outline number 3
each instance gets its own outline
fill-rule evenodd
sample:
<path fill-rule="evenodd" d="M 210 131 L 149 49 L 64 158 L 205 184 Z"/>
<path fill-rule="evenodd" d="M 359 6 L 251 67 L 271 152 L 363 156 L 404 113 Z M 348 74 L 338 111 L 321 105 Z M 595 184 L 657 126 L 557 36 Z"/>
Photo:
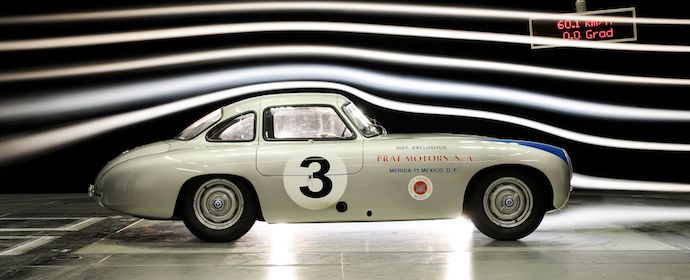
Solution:
<path fill-rule="evenodd" d="M 316 192 L 311 191 L 308 186 L 301 186 L 299 189 L 305 196 L 313 198 L 321 198 L 327 196 L 331 192 L 332 188 L 332 181 L 325 175 L 330 169 L 330 163 L 325 158 L 316 156 L 312 156 L 303 160 L 300 165 L 302 167 L 309 167 L 313 163 L 317 163 L 320 165 L 320 169 L 316 172 L 315 172 L 309 177 L 312 178 L 319 179 L 322 183 L 322 189 Z"/>

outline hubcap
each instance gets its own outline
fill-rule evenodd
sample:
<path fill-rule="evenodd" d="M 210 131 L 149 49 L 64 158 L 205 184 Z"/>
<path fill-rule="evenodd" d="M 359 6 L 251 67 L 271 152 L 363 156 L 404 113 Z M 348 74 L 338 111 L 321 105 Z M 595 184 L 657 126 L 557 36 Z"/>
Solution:
<path fill-rule="evenodd" d="M 241 216 L 244 206 L 244 202 L 242 194 L 239 188 L 233 183 L 227 180 L 221 179 L 216 179 L 207 182 L 200 187 L 196 192 L 194 197 L 193 206 L 196 217 L 202 224 L 209 228 L 219 230 L 228 228 L 235 224 Z"/>
<path fill-rule="evenodd" d="M 219 199 L 215 199 L 213 202 L 213 206 L 215 209 L 219 209 L 223 207 L 224 203 L 223 200 Z"/>
<path fill-rule="evenodd" d="M 504 202 L 504 205 L 507 207 L 512 207 L 514 205 L 514 201 L 512 197 L 508 197 Z"/>
<path fill-rule="evenodd" d="M 492 183 L 485 192 L 483 199 L 484 210 L 490 220 L 497 225 L 508 228 L 515 227 L 523 223 L 529 216 L 533 207 L 533 199 L 532 194 L 528 186 L 522 181 L 517 178 L 511 177 L 504 177 L 498 179 Z"/>

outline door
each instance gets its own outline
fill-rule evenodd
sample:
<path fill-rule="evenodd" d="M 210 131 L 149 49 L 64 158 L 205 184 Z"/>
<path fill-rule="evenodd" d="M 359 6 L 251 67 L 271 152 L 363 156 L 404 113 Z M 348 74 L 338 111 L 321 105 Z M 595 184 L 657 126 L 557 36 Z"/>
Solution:
<path fill-rule="evenodd" d="M 336 107 L 329 104 L 301 105 L 270 104 L 265 104 L 262 116 L 262 138 L 257 150 L 257 169 L 260 174 L 266 176 L 281 176 L 285 190 L 291 200 L 303 208 L 314 210 L 324 209 L 337 203 L 346 190 L 349 176 L 362 170 L 362 141 L 344 119 Z"/>

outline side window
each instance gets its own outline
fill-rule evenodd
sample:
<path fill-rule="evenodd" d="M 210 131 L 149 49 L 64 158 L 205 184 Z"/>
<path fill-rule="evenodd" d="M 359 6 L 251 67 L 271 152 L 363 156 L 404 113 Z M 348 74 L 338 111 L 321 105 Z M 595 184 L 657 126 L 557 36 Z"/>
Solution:
<path fill-rule="evenodd" d="M 255 126 L 255 115 L 253 112 L 243 114 L 231 119 L 225 120 L 209 131 L 206 139 L 213 141 L 235 141 L 239 142 L 244 141 L 250 141 L 254 140 Z"/>
<path fill-rule="evenodd" d="M 327 106 L 285 106 L 266 109 L 264 119 L 267 139 L 349 139 L 353 139 L 354 135 L 336 112 L 334 108 Z"/>

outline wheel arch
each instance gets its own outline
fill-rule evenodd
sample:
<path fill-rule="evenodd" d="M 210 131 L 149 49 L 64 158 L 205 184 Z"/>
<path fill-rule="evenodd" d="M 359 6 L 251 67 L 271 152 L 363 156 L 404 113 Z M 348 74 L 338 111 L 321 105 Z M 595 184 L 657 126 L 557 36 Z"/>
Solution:
<path fill-rule="evenodd" d="M 462 206 L 463 204 L 462 214 L 465 215 L 469 213 L 470 209 L 469 204 L 467 202 L 471 192 L 477 185 L 478 180 L 486 175 L 499 170 L 519 170 L 529 174 L 539 181 L 540 185 L 549 202 L 546 211 L 554 209 L 553 202 L 553 187 L 547 176 L 540 170 L 531 166 L 516 164 L 503 164 L 501 165 L 497 165 L 484 168 L 474 174 L 468 183 L 464 194 Z"/>
<path fill-rule="evenodd" d="M 262 213 L 261 207 L 261 203 L 255 189 L 254 185 L 247 179 L 241 176 L 230 174 L 205 174 L 197 176 L 191 178 L 186 181 L 179 190 L 177 196 L 173 216 L 174 219 L 179 219 L 182 206 L 184 198 L 183 199 L 183 194 L 186 193 L 187 189 L 197 185 L 205 181 L 212 179 L 220 178 L 229 180 L 235 182 L 239 182 L 248 188 L 253 197 L 257 203 L 257 215 L 256 219 L 260 221 L 264 221 L 265 220 Z"/>

